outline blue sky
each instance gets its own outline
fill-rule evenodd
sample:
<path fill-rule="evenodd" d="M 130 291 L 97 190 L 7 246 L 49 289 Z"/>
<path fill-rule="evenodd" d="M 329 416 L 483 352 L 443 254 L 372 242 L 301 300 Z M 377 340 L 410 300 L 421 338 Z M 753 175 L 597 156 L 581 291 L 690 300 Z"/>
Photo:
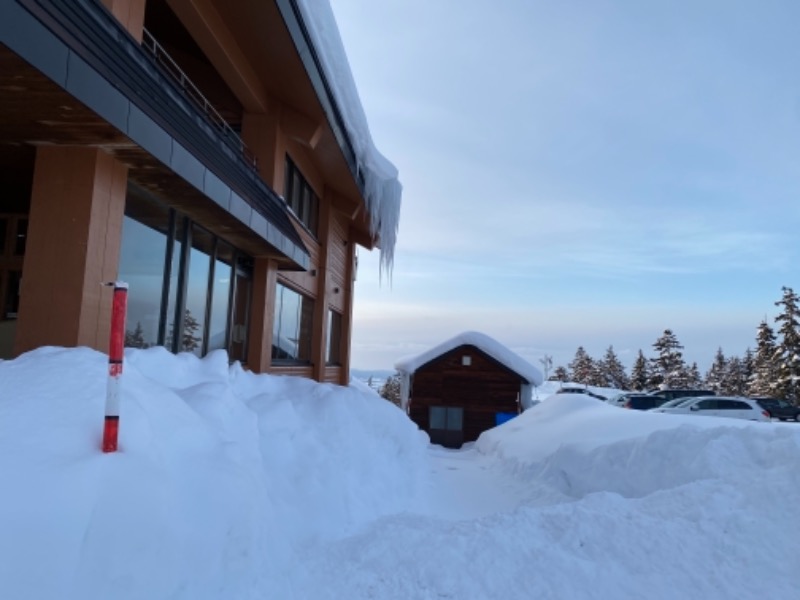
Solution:
<path fill-rule="evenodd" d="M 357 368 L 389 368 L 401 357 L 423 351 L 464 330 L 484 331 L 535 364 L 546 353 L 558 364 L 569 363 L 579 345 L 599 359 L 610 344 L 628 365 L 640 348 L 650 357 L 653 342 L 669 327 L 684 345 L 684 356 L 706 370 L 719 346 L 728 355 L 740 355 L 755 344 L 756 327 L 763 318 L 773 319 L 782 285 L 798 288 L 798 229 L 800 218 L 800 48 L 795 26 L 800 20 L 800 3 L 792 1 L 677 1 L 415 0 L 330 0 L 375 144 L 398 167 L 404 195 L 392 282 L 379 281 L 377 253 L 361 252 L 355 302 L 352 365 Z"/>

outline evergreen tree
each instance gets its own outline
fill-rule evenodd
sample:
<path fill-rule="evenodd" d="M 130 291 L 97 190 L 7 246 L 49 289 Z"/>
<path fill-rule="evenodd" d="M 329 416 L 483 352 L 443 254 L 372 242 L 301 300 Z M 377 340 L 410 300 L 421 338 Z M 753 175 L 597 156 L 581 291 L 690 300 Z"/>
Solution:
<path fill-rule="evenodd" d="M 737 357 L 730 357 L 727 362 L 723 390 L 726 395 L 741 396 L 746 394 L 747 380 L 743 367 L 742 360 Z"/>
<path fill-rule="evenodd" d="M 607 387 L 608 383 L 604 364 L 602 360 L 598 361 L 592 361 L 590 372 L 587 380 L 582 382 L 588 385 L 602 387 Z"/>
<path fill-rule="evenodd" d="M 749 380 L 748 394 L 754 396 L 769 396 L 772 392 L 772 386 L 776 379 L 776 373 L 777 369 L 775 361 L 776 351 L 776 337 L 773 330 L 765 319 L 757 326 L 756 349 L 753 359 L 752 373 Z"/>
<path fill-rule="evenodd" d="M 558 366 L 554 371 L 552 376 L 551 376 L 550 380 L 558 381 L 563 383 L 569 381 L 569 374 L 567 370 L 564 366 Z"/>
<path fill-rule="evenodd" d="M 702 384 L 702 378 L 698 367 L 696 362 L 693 362 L 691 366 L 688 370 L 687 384 L 687 388 L 700 388 Z"/>
<path fill-rule="evenodd" d="M 635 391 L 646 391 L 648 388 L 648 363 L 641 349 L 640 349 L 634 362 L 631 372 L 629 387 Z"/>
<path fill-rule="evenodd" d="M 649 383 L 655 383 L 655 386 L 665 386 L 669 388 L 686 388 L 687 370 L 681 351 L 683 347 L 678 341 L 675 335 L 670 329 L 666 329 L 653 345 L 656 354 L 655 358 L 650 359 L 650 363 L 653 368 Z"/>
<path fill-rule="evenodd" d="M 387 378 L 387 379 L 379 391 L 380 396 L 399 407 L 401 406 L 401 377 L 399 373 L 397 373 Z"/>
<path fill-rule="evenodd" d="M 774 305 L 782 307 L 782 312 L 774 319 L 779 325 L 778 332 L 782 339 L 776 348 L 777 376 L 773 390 L 773 394 L 786 398 L 793 402 L 797 403 L 797 395 L 795 387 L 800 376 L 800 306 L 800 299 L 790 287 L 783 287 L 783 298 Z"/>
<path fill-rule="evenodd" d="M 669 387 L 664 381 L 663 375 L 656 365 L 652 363 L 652 359 L 648 359 L 647 368 L 647 374 L 645 390 L 652 390 Z"/>
<path fill-rule="evenodd" d="M 747 396 L 749 393 L 749 388 L 753 377 L 755 360 L 754 359 L 754 355 L 751 349 L 747 348 L 743 357 L 741 360 L 741 365 L 742 375 L 744 379 L 744 384 L 740 393 L 740 395 Z"/>
<path fill-rule="evenodd" d="M 723 394 L 725 385 L 725 377 L 727 369 L 727 361 L 721 347 L 719 347 L 711 366 L 706 374 L 705 381 L 705 385 L 709 390 L 713 390 L 718 394 Z"/>
<path fill-rule="evenodd" d="M 605 387 L 609 387 L 623 390 L 627 390 L 630 386 L 630 382 L 625 371 L 624 365 L 622 364 L 614 351 L 613 346 L 609 346 L 601 362 L 602 370 L 602 376 L 605 383 L 599 384 Z"/>
<path fill-rule="evenodd" d="M 194 352 L 200 348 L 200 344 L 202 340 L 201 336 L 197 335 L 201 327 L 199 321 L 191 314 L 190 310 L 186 309 L 184 319 L 182 341 L 182 350 L 188 352 Z"/>
<path fill-rule="evenodd" d="M 588 385 L 593 378 L 595 369 L 594 360 L 588 354 L 582 346 L 578 347 L 573 361 L 568 364 L 569 374 L 571 381 Z"/>
<path fill-rule="evenodd" d="M 125 347 L 136 348 L 145 348 L 149 347 L 144 338 L 144 333 L 140 322 L 137 321 L 134 331 L 126 330 L 125 335 L 125 341 L 124 343 Z"/>

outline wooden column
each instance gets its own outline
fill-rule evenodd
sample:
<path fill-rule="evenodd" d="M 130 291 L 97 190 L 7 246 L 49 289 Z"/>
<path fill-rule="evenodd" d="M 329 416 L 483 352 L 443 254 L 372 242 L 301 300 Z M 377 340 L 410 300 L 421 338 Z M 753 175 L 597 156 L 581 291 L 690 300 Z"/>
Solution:
<path fill-rule="evenodd" d="M 242 139 L 250 151 L 256 156 L 258 171 L 264 182 L 279 194 L 283 195 L 284 182 L 285 146 L 279 133 L 278 117 L 268 114 L 262 114 L 244 113 L 242 125 Z"/>
<path fill-rule="evenodd" d="M 321 251 L 319 255 L 317 268 L 316 295 L 314 310 L 312 345 L 312 352 L 313 378 L 321 382 L 325 380 L 327 346 L 328 342 L 327 336 L 328 324 L 328 284 L 330 277 L 328 272 L 329 242 L 330 238 L 332 209 L 330 199 L 322 198 L 320 202 L 319 211 L 318 237 Z"/>
<path fill-rule="evenodd" d="M 271 358 L 276 285 L 277 277 L 277 267 L 274 260 L 263 258 L 256 258 L 253 270 L 253 279 L 250 321 L 250 330 L 248 338 L 248 365 L 254 372 L 261 373 L 267 372 L 271 364 Z"/>
<path fill-rule="evenodd" d="M 100 149 L 51 146 L 41 146 L 37 151 L 32 190 L 28 235 L 20 297 L 19 321 L 15 344 L 15 355 L 43 345 L 87 346 L 106 352 L 108 347 L 112 294 L 101 283 L 116 280 L 127 185 L 128 168 Z"/>
<path fill-rule="evenodd" d="M 345 276 L 345 289 L 341 292 L 345 294 L 345 308 L 342 315 L 342 330 L 341 363 L 342 367 L 340 375 L 340 385 L 349 385 L 352 332 L 354 290 L 356 262 L 356 245 L 351 236 L 347 241 L 347 264 Z"/>

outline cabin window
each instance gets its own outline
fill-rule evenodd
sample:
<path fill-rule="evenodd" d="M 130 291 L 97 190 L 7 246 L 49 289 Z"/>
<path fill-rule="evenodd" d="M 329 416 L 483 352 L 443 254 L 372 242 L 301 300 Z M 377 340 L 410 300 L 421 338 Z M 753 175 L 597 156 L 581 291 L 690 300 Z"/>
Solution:
<path fill-rule="evenodd" d="M 310 362 L 313 313 L 313 300 L 279 283 L 276 288 L 275 313 L 273 324 L 272 359 L 278 362 Z"/>
<path fill-rule="evenodd" d="M 342 327 L 342 314 L 330 309 L 328 323 L 328 338 L 326 360 L 326 364 L 335 365 L 341 364 L 341 349 Z"/>
<path fill-rule="evenodd" d="M 317 230 L 319 207 L 319 199 L 291 158 L 287 154 L 285 168 L 284 191 L 284 197 L 288 205 L 292 210 L 297 218 L 304 224 L 313 235 L 317 236 Z"/>
<path fill-rule="evenodd" d="M 456 431 L 462 430 L 463 426 L 463 408 L 456 407 L 431 406 L 429 409 L 429 429 L 434 429 Z"/>
<path fill-rule="evenodd" d="M 465 356 L 462 356 L 462 366 L 471 366 L 472 362 L 471 361 L 471 356 L 467 355 L 463 355 Z"/>

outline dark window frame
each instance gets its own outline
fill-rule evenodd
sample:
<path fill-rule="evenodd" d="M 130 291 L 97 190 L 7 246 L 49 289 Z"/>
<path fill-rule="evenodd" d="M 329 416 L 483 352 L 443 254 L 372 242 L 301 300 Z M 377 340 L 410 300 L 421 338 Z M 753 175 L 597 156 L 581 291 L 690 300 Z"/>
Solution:
<path fill-rule="evenodd" d="M 316 238 L 318 234 L 319 206 L 319 198 L 291 157 L 287 153 L 285 164 L 284 191 L 284 198 L 288 206 L 297 218 L 310 233 Z"/>
<path fill-rule="evenodd" d="M 314 329 L 313 325 L 314 307 L 315 300 L 283 281 L 276 282 L 275 300 L 273 310 L 273 336 L 271 354 L 271 363 L 278 366 L 297 365 L 312 365 L 311 352 Z M 283 328 L 283 314 L 286 294 L 295 294 L 299 300 L 296 324 L 292 337 L 286 337 Z M 276 338 L 284 337 L 290 340 L 296 340 L 296 356 L 281 356 L 281 352 L 289 354 L 288 350 L 276 344 Z"/>
<path fill-rule="evenodd" d="M 437 405 L 435 406 L 429 406 L 429 429 L 440 431 L 463 431 L 464 417 L 464 407 L 443 406 Z M 444 428 L 434 427 L 430 424 L 434 422 L 433 415 L 433 411 L 444 411 Z M 454 426 L 458 423 L 458 427 Z"/>
<path fill-rule="evenodd" d="M 231 250 L 232 269 L 243 261 L 253 261 L 227 240 L 216 235 L 188 217 L 139 189 L 137 194 L 144 200 L 163 206 L 166 210 L 166 229 L 159 232 L 166 238 L 162 268 L 161 296 L 159 300 L 159 322 L 154 345 L 164 346 L 173 353 L 184 352 L 181 346 L 184 330 L 184 317 L 186 305 L 188 278 L 192 249 L 197 250 L 208 257 L 209 262 L 207 278 L 205 285 L 206 303 L 202 314 L 195 317 L 202 320 L 202 336 L 199 349 L 201 357 L 208 353 L 211 315 L 213 308 L 213 284 L 220 248 L 226 244 Z M 233 307 L 230 301 L 233 293 L 234 278 L 232 277 L 225 297 L 229 299 L 225 321 L 225 348 L 230 354 L 230 347 Z M 194 248 L 192 230 L 210 237 L 210 249 Z M 125 218 L 141 223 L 135 214 L 130 214 L 126 203 Z M 245 330 L 249 331 L 249 297 L 245 314 Z M 179 257 L 175 260 L 176 245 L 179 246 Z M 177 269 L 177 275 L 172 273 L 174 265 Z M 172 303 L 170 298 L 171 294 L 176 295 Z M 170 340 L 170 327 L 173 331 Z M 129 202 L 132 197 L 129 190 Z M 175 285 L 172 289 L 173 278 Z"/>

